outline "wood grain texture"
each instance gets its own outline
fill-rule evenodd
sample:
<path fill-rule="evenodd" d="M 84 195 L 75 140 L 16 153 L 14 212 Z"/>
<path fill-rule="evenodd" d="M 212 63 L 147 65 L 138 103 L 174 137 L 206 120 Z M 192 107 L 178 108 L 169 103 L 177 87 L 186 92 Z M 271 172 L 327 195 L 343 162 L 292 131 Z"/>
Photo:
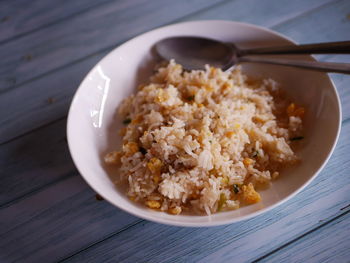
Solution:
<path fill-rule="evenodd" d="M 326 168 L 315 180 L 311 185 L 286 203 L 267 213 L 249 220 L 221 227 L 196 229 L 192 228 L 182 228 L 165 226 L 149 222 L 141 223 L 90 248 L 69 259 L 70 262 L 94 262 L 98 260 L 106 262 L 120 261 L 131 262 L 200 262 L 247 262 L 251 262 L 268 252 L 277 248 L 298 236 L 322 224 L 323 220 L 327 220 L 345 211 L 340 209 L 350 204 L 350 197 L 348 193 L 350 189 L 350 177 L 348 176 L 349 164 L 337 161 L 343 158 L 350 149 L 350 122 L 347 122 L 344 126 L 339 144 L 334 154 Z"/>
<path fill-rule="evenodd" d="M 78 0 L 63 0 L 59 1 L 51 0 L 30 0 L 30 8 L 22 8 L 28 4 L 28 0 L 13 0 L 9 1 L 0 1 L 0 43 L 11 40 L 16 37 L 31 33 L 40 28 L 58 22 L 102 4 L 111 0 L 101 0 L 97 1 L 93 0 L 86 0 L 82 1 Z"/>
<path fill-rule="evenodd" d="M 31 130 L 63 117 L 67 115 L 70 103 L 75 92 L 84 76 L 107 52 L 102 52 L 98 54 L 85 59 L 83 63 L 76 63 L 38 79 L 26 84 L 26 85 L 0 95 L 0 112 L 5 113 L 0 120 L 0 144 L 12 139 Z M 17 107 L 20 103 L 21 107 Z"/>
<path fill-rule="evenodd" d="M 115 45 L 148 29 L 176 21 L 203 19 L 227 19 L 254 23 L 270 27 L 301 42 L 341 40 L 349 37 L 349 18 L 350 2 L 345 0 L 333 1 L 322 0 L 300 1 L 272 1 L 245 0 L 208 2 L 200 1 L 162 1 L 159 10 L 154 6 L 161 1 L 111 1 L 96 8 L 82 7 L 93 2 L 67 1 L 65 7 L 48 10 L 47 3 L 41 0 L 35 0 L 31 11 L 18 10 L 17 24 L 24 20 L 22 16 L 37 13 L 36 18 L 18 31 L 12 31 L 14 39 L 0 46 L 0 51 L 6 59 L 0 62 L 0 91 L 0 113 L 0 153 L 0 203 L 5 204 L 0 210 L 0 262 L 54 262 L 61 259 L 76 262 L 235 262 L 250 262 L 257 259 L 267 262 L 282 262 L 290 258 L 291 253 L 299 252 L 297 259 L 316 259 L 312 262 L 345 262 L 349 257 L 349 219 L 348 215 L 350 200 L 349 154 L 350 148 L 350 78 L 344 75 L 331 75 L 339 91 L 343 106 L 343 128 L 340 140 L 333 156 L 324 170 L 306 189 L 284 204 L 263 215 L 238 223 L 220 227 L 199 229 L 171 227 L 144 221 L 123 212 L 105 202 L 95 202 L 94 193 L 77 173 L 70 159 L 65 142 L 65 118 L 70 100 L 79 82 L 90 68 Z M 0 1 L 0 7 L 9 6 L 14 10 L 22 0 Z M 331 61 L 347 61 L 347 56 L 323 56 L 319 58 Z M 108 34 L 122 31 L 119 37 Z M 20 57 L 24 55 L 33 55 L 31 59 Z M 91 49 L 85 42 L 93 41 Z M 13 83 L 17 75 L 19 83 Z M 24 137 L 17 137 L 28 132 Z M 40 68 L 43 64 L 49 67 Z M 33 130 L 43 125 L 41 129 Z"/>
<path fill-rule="evenodd" d="M 350 261 L 350 215 L 349 211 L 344 215 L 339 217 L 327 224 L 323 227 L 299 239 L 275 253 L 272 254 L 258 261 L 259 262 L 277 263 L 282 262 L 287 262 L 304 263 L 302 262 L 316 263 L 321 262 L 326 263 L 330 262 L 345 263 Z"/>
<path fill-rule="evenodd" d="M 265 1 L 263 5 L 259 1 L 253 0 L 247 0 L 245 1 L 228 1 L 202 12 L 188 16 L 183 20 L 188 21 L 210 19 L 231 20 L 255 24 L 270 28 L 274 26 L 290 20 L 294 20 L 300 16 L 308 12 L 311 12 L 318 8 L 322 8 L 326 4 L 332 3 L 336 2 L 332 0 L 310 1 L 305 1 L 301 0 L 291 1 L 284 0 L 276 2 L 277 1 Z"/>
<path fill-rule="evenodd" d="M 104 51 L 88 57 L 70 65 L 51 72 L 39 78 L 17 87 L 5 93 L 0 96 L 0 112 L 8 112 L 0 121 L 0 143 L 10 139 L 62 116 L 67 112 L 71 97 L 79 83 L 87 72 L 107 51 Z M 218 19 L 230 18 L 239 21 L 247 21 L 242 18 L 250 17 L 249 22 L 269 26 L 281 23 L 290 18 L 287 14 L 290 12 L 298 17 L 303 11 L 313 10 L 318 5 L 323 3 L 323 1 L 308 1 L 306 6 L 300 4 L 298 1 L 286 2 L 282 5 L 279 12 L 274 15 L 274 19 L 268 19 L 270 16 L 268 12 L 264 15 L 257 9 L 250 10 L 243 8 L 246 1 L 241 0 L 218 5 L 202 12 L 198 12 L 193 15 L 194 19 L 212 19 L 216 13 Z M 108 30 L 101 24 L 94 25 L 99 34 L 105 34 L 104 42 L 99 44 L 101 48 L 111 44 L 108 36 Z M 84 49 L 79 42 L 79 34 L 76 34 L 70 43 L 68 49 L 78 46 Z M 48 97 L 54 97 L 57 103 L 50 105 L 44 104 Z M 259 6 L 259 0 L 250 0 L 249 6 Z M 330 29 L 339 21 L 335 20 L 328 24 Z M 178 20 L 180 21 L 192 19 L 191 15 Z M 17 108 L 17 104 L 11 103 L 15 101 L 22 106 Z M 274 1 L 272 1 L 267 6 L 274 6 Z M 33 98 L 28 94 L 37 94 Z M 345 16 L 345 9 L 342 14 Z M 131 24 L 130 27 L 137 25 Z M 227 17 L 230 13 L 231 17 Z M 213 14 L 211 10 L 215 11 Z"/>
<path fill-rule="evenodd" d="M 0 193 L 0 207 L 9 202 L 37 189 L 69 175 L 76 171 L 75 167 L 71 159 L 68 148 L 65 134 L 66 130 L 66 119 L 62 120 L 21 138 L 10 143 L 3 145 L 0 149 L 0 185 L 4 186 Z"/>
<path fill-rule="evenodd" d="M 64 181 L 46 188 L 45 190 L 35 194 L 30 197 L 0 211 L 0 262 L 56 262 L 61 258 L 79 249 L 83 246 L 88 246 L 111 234 L 115 234 L 140 220 L 117 209 L 105 201 L 96 201 L 95 194 L 86 184 L 82 178 L 75 176 Z"/>
<path fill-rule="evenodd" d="M 41 29 L 28 35 L 0 45 L 0 49 L 8 51 L 2 55 L 0 62 L 0 92 L 14 87 L 14 84 L 18 84 L 22 83 L 87 56 L 107 48 L 110 49 L 132 37 L 160 25 L 168 23 L 181 17 L 212 5 L 222 0 L 207 1 L 203 0 L 180 1 L 164 0 L 154 0 L 152 1 L 142 0 L 132 1 L 109 2 L 96 8 L 90 9 L 78 16 L 74 16 L 59 23 Z M 168 7 L 171 6 L 171 13 Z"/>
<path fill-rule="evenodd" d="M 108 204 L 94 201 L 94 194 L 81 178 L 73 177 L 48 187 L 10 206 L 0 210 L 1 233 L 0 246 L 4 250 L 0 254 L 9 262 L 16 260 L 20 261 L 25 258 L 27 262 L 34 262 L 39 259 L 52 261 L 73 255 L 69 260 L 75 262 L 117 261 L 138 262 L 190 261 L 194 262 L 203 258 L 203 262 L 230 262 L 234 257 L 240 262 L 248 262 L 262 256 L 267 252 L 275 249 L 302 234 L 322 224 L 322 223 L 345 211 L 340 209 L 350 204 L 350 198 L 348 194 L 350 190 L 349 163 L 337 161 L 348 158 L 346 153 L 350 152 L 350 120 L 344 126 L 338 147 L 326 168 L 309 187 L 283 205 L 265 214 L 246 221 L 221 227 L 199 229 L 171 227 L 140 220 L 122 212 Z M 21 240 L 21 254 L 17 250 L 18 240 Z M 45 245 L 45 251 L 40 250 Z"/>
<path fill-rule="evenodd" d="M 5 139 L 9 136 L 13 136 L 19 131 L 26 131 L 29 125 L 32 128 L 42 125 L 53 119 L 57 119 L 66 115 L 71 98 L 80 81 L 76 76 L 81 76 L 87 72 L 106 52 L 90 57 L 82 63 L 73 64 L 59 71 L 37 80 L 22 88 L 18 88 L 11 92 L 0 95 L 0 112 L 10 112 L 0 122 L 5 124 L 0 127 L 0 139 Z M 11 176 L 3 176 L 0 180 L 8 185 L 8 190 L 4 191 L 0 199 L 2 204 L 10 201 L 33 190 L 41 187 L 53 181 L 57 180 L 60 176 L 64 176 L 72 170 L 70 158 L 67 165 L 62 165 L 63 161 L 56 165 L 55 158 L 59 157 L 59 152 L 56 153 L 51 160 L 52 167 L 60 167 L 57 171 L 52 173 L 50 177 L 45 176 L 44 169 L 49 169 L 43 167 L 29 168 L 22 163 L 29 162 L 23 157 L 19 163 L 16 161 L 17 170 L 13 170 Z M 10 154 L 17 155 L 18 142 L 13 143 L 4 147 L 3 152 L 7 154 L 3 156 L 4 173 L 8 174 L 11 170 L 13 166 L 13 161 L 7 161 L 13 159 Z M 347 87 L 350 80 L 349 76 L 342 75 L 336 82 L 344 105 L 346 100 L 350 95 L 350 91 Z M 62 123 L 59 129 L 51 129 L 43 131 L 36 139 L 38 144 L 42 136 L 49 138 L 64 138 L 64 128 Z M 52 144 L 49 139 L 49 146 L 46 150 L 55 148 L 62 149 L 62 144 L 58 145 Z M 22 105 L 19 109 L 17 104 L 12 102 L 19 99 L 24 100 Z M 350 110 L 344 110 L 344 118 L 349 118 Z M 28 175 L 25 177 L 20 177 L 25 171 Z M 225 11 L 229 7 L 222 5 Z M 3 133 L 4 129 L 8 129 L 8 132 Z M 32 97 L 33 93 L 38 95 Z M 34 153 L 30 156 L 38 155 Z M 64 153 L 68 153 L 66 149 Z"/>
<path fill-rule="evenodd" d="M 350 2 L 346 0 L 337 0 L 329 3 L 311 12 L 306 12 L 297 19 L 289 20 L 284 23 L 272 27 L 275 31 L 285 34 L 294 40 L 301 43 L 313 43 L 331 41 L 339 41 L 348 40 L 350 37 L 350 21 L 348 18 L 350 7 Z M 334 25 L 331 28 L 330 25 Z"/>

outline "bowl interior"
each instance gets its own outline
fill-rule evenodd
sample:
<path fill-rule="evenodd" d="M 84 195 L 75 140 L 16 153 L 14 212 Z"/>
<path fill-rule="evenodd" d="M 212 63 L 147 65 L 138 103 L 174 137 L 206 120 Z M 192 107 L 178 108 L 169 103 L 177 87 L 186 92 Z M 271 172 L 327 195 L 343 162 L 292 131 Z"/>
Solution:
<path fill-rule="evenodd" d="M 289 96 L 296 102 L 305 106 L 307 114 L 304 121 L 305 135 L 302 148 L 297 152 L 302 160 L 301 164 L 283 172 L 282 176 L 278 180 L 274 181 L 271 187 L 261 192 L 262 202 L 233 211 L 220 213 L 209 216 L 174 216 L 150 210 L 129 201 L 121 189 L 116 189 L 111 180 L 116 174 L 114 169 L 103 165 L 103 157 L 105 153 L 117 149 L 120 145 L 118 130 L 121 126 L 121 121 L 116 114 L 116 109 L 122 99 L 134 92 L 136 85 L 146 80 L 151 75 L 155 62 L 152 47 L 157 41 L 166 37 L 184 35 L 199 36 L 221 40 L 235 42 L 238 46 L 246 48 L 277 45 L 294 45 L 291 41 L 273 32 L 252 25 L 225 21 L 198 21 L 172 25 L 148 32 L 129 41 L 112 51 L 91 70 L 81 84 L 73 100 L 69 114 L 67 130 L 70 150 L 75 163 L 81 174 L 92 188 L 110 202 L 120 208 L 130 213 L 146 219 L 166 224 L 186 226 L 201 226 L 218 225 L 237 221 L 255 215 L 275 206 L 302 189 L 313 178 L 326 162 L 336 142 L 339 133 L 341 116 L 339 100 L 335 89 L 327 74 L 287 67 L 257 64 L 243 64 L 243 71 L 254 76 L 270 77 L 278 81 Z M 297 56 L 288 58 L 314 60 L 309 56 Z"/>

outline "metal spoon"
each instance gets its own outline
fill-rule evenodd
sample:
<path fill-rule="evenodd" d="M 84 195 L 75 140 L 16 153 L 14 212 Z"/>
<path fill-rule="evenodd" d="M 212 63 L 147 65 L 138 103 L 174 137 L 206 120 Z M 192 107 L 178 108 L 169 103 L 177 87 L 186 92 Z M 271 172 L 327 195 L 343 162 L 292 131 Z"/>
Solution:
<path fill-rule="evenodd" d="M 350 54 L 350 41 L 324 43 L 293 46 L 284 46 L 264 48 L 248 49 L 240 49 L 232 43 L 224 43 L 216 40 L 197 37 L 172 37 L 157 42 L 155 46 L 157 53 L 166 60 L 174 59 L 186 69 L 190 70 L 195 69 L 203 69 L 206 64 L 226 70 L 239 63 L 244 62 L 249 62 L 273 64 L 296 67 L 315 70 L 326 72 L 330 72 L 350 74 L 350 63 L 340 63 L 309 61 L 301 61 L 285 59 L 264 58 L 259 55 L 292 54 Z M 260 57 L 245 57 L 249 55 L 257 55 Z"/>

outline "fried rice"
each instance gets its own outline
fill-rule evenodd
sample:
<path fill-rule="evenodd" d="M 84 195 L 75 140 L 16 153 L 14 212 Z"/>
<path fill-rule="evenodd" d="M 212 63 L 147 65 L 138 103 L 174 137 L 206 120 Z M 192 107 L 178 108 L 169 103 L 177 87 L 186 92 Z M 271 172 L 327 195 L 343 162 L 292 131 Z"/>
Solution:
<path fill-rule="evenodd" d="M 302 138 L 302 119 L 305 109 L 286 99 L 277 83 L 271 79 L 254 79 L 243 74 L 239 66 L 227 73 L 219 69 L 207 66 L 205 70 L 186 71 L 174 61 L 170 61 L 167 65 L 160 67 L 150 79 L 149 83 L 139 86 L 137 92 L 124 100 L 118 109 L 125 126 L 120 132 L 123 142 L 122 150 L 109 153 L 105 156 L 105 163 L 119 165 L 119 178 L 128 184 L 127 194 L 132 201 L 144 203 L 147 207 L 172 214 L 188 213 L 209 215 L 216 212 L 236 209 L 241 206 L 258 203 L 262 199 L 257 189 L 268 184 L 279 175 L 282 167 L 296 163 L 298 158 L 292 148 L 294 141 Z"/>

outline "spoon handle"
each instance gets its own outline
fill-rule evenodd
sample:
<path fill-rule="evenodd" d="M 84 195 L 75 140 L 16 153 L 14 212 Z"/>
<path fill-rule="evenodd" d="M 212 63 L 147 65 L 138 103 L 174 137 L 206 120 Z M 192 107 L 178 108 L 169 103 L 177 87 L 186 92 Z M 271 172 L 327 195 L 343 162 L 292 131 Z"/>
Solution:
<path fill-rule="evenodd" d="M 303 61 L 284 59 L 275 59 L 255 57 L 240 57 L 238 62 L 248 62 L 261 63 L 281 65 L 296 67 L 300 68 L 316 70 L 320 71 L 325 72 L 339 73 L 350 74 L 350 63 L 339 63 L 329 62 L 307 61 Z"/>
<path fill-rule="evenodd" d="M 254 55 L 277 54 L 350 54 L 350 41 L 342 41 L 340 42 L 332 42 L 324 43 L 310 44 L 306 44 L 294 46 L 287 46 L 269 47 L 265 48 L 243 49 L 238 50 L 238 56 Z"/>

